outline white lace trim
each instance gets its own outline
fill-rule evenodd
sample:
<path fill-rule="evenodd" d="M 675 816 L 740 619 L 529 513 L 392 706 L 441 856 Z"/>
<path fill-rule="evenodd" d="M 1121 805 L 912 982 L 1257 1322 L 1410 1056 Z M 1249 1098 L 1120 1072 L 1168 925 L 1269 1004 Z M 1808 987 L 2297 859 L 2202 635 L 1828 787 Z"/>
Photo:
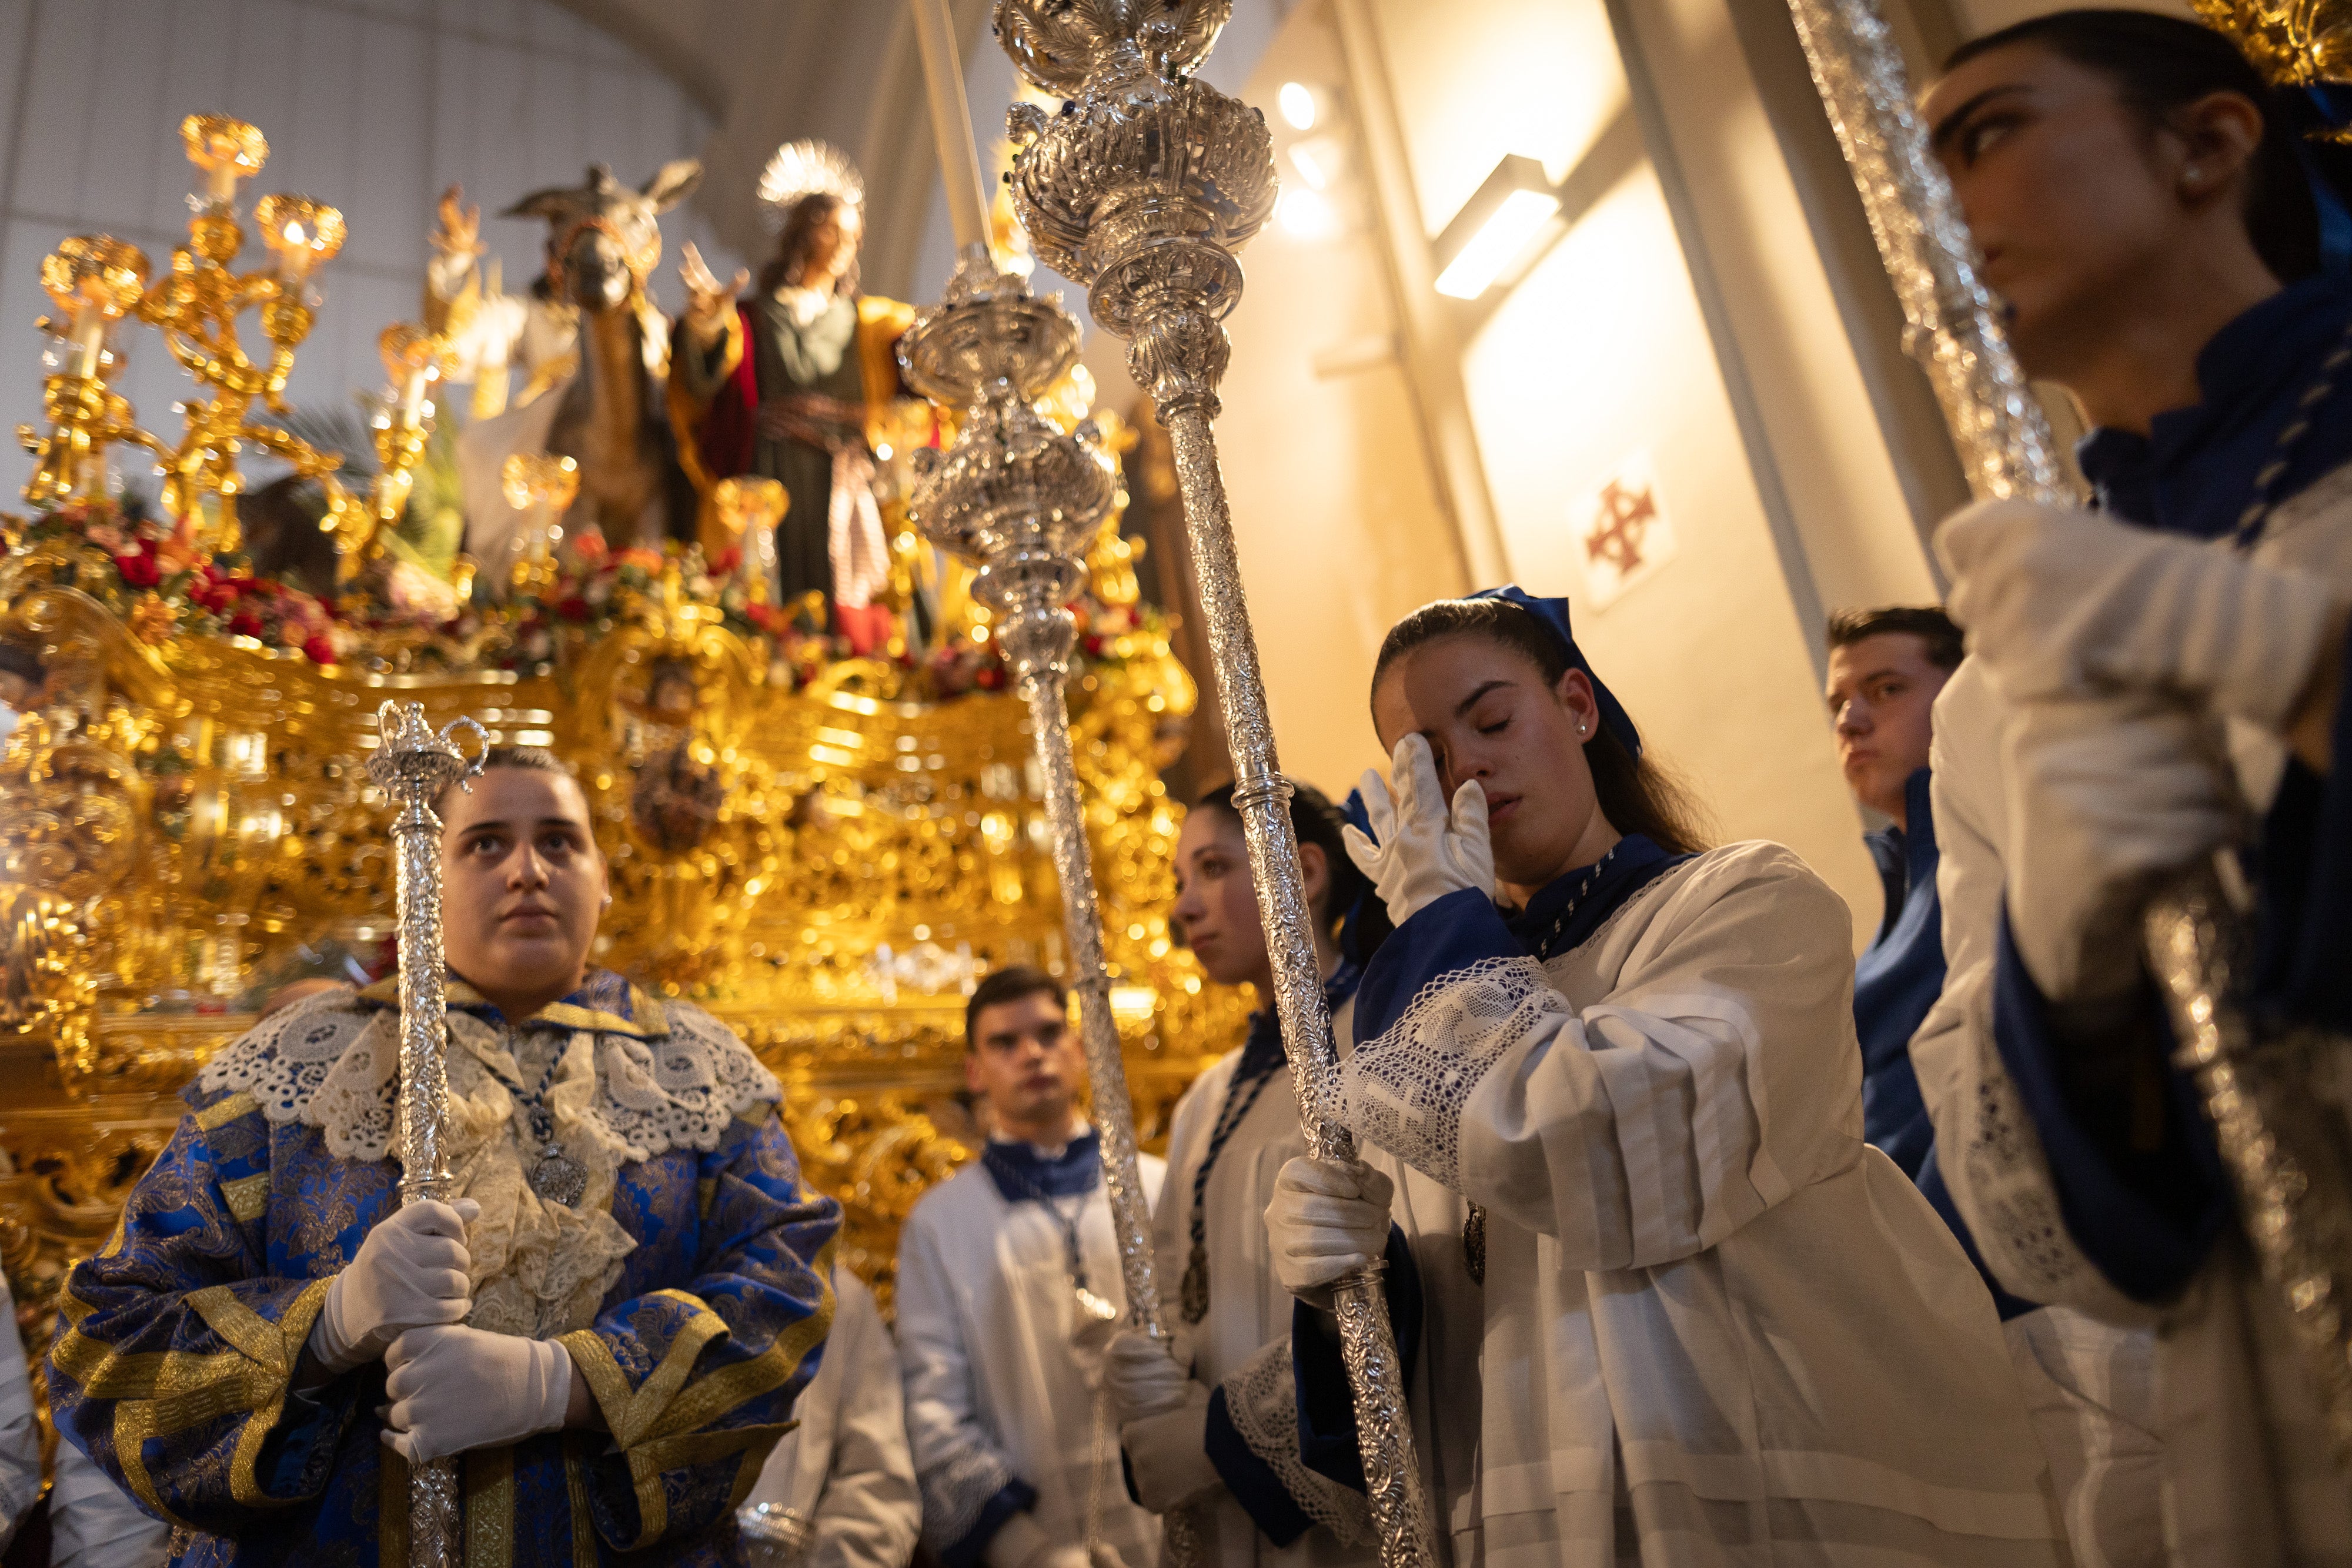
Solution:
<path fill-rule="evenodd" d="M 1460 1120 L 1479 1082 L 1503 1055 L 1569 1009 L 1533 959 L 1514 956 L 1484 959 L 1464 969 L 1446 972 L 1424 987 L 1389 1030 L 1360 1045 L 1342 1068 L 1347 1122 L 1360 1135 L 1398 1155 L 1450 1188 L 1460 1191 Z"/>
<path fill-rule="evenodd" d="M 1368 1498 L 1307 1468 L 1300 1458 L 1297 1391 L 1293 1372 L 1291 1339 L 1286 1335 L 1264 1345 L 1223 1382 L 1227 1413 L 1236 1432 L 1254 1455 L 1265 1463 L 1299 1508 L 1345 1544 L 1354 1545 L 1372 1536 Z"/>
<path fill-rule="evenodd" d="M 2030 1301 L 2066 1301 L 2088 1263 L 2071 1239 L 2040 1144 L 2017 1086 L 2000 1062 L 1990 1028 L 1976 1031 L 1979 1057 L 1974 1092 L 1966 1110 L 1966 1136 L 1961 1155 L 1975 1212 L 1970 1218 L 1979 1244 L 2004 1267 L 1996 1268 L 2004 1283 Z"/>
<path fill-rule="evenodd" d="M 588 1119 L 614 1141 L 625 1162 L 648 1160 L 674 1149 L 712 1150 L 735 1117 L 782 1098 L 777 1080 L 724 1024 L 690 1003 L 665 1003 L 671 1032 L 646 1040 L 615 1032 L 573 1037 L 592 1041 L 592 1051 L 567 1060 L 550 1104 L 572 1096 L 573 1117 Z M 394 1143 L 398 1061 L 397 1011 L 360 1003 L 350 993 L 327 993 L 272 1017 L 215 1055 L 198 1076 L 198 1088 L 207 1093 L 251 1092 L 270 1123 L 318 1125 L 336 1157 L 362 1161 L 386 1158 Z M 495 1040 L 496 1032 L 467 1013 L 451 1013 L 452 1034 Z M 465 1053 L 451 1052 L 454 1094 L 457 1062 Z"/>

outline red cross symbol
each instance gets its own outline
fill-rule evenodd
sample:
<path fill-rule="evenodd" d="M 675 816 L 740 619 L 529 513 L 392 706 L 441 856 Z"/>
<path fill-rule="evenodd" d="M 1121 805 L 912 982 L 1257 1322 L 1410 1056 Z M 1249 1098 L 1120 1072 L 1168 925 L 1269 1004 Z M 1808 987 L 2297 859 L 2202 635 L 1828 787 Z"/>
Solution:
<path fill-rule="evenodd" d="M 1589 559 L 1608 561 L 1622 578 L 1643 563 L 1642 542 L 1650 523 L 1656 519 L 1658 511 L 1653 490 L 1648 485 L 1636 491 L 1629 490 L 1621 480 L 1612 478 L 1601 490 L 1596 523 L 1583 538 Z"/>

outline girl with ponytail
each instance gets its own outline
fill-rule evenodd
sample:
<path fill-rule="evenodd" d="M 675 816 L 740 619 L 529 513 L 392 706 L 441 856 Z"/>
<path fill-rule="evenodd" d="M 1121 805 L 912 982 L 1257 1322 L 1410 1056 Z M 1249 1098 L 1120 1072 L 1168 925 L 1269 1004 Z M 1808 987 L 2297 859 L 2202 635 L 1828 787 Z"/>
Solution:
<path fill-rule="evenodd" d="M 1306 1148 L 1274 1004 L 1274 977 L 1238 812 L 1229 786 L 1206 793 L 1187 819 L 1176 849 L 1177 901 L 1171 917 L 1213 984 L 1252 987 L 1259 1002 L 1243 1044 L 1204 1072 L 1177 1104 L 1154 1230 L 1160 1274 L 1177 1351 L 1129 1330 L 1115 1340 L 1105 1365 L 1133 1487 L 1149 1509 L 1202 1504 L 1211 1568 L 1369 1568 L 1378 1561 L 1364 1498 L 1301 1465 L 1289 1347 L 1291 1300 L 1275 1275 L 1262 1217 L 1276 1172 Z M 1345 852 L 1342 814 L 1314 787 L 1294 781 L 1290 812 L 1327 998 L 1345 1039 L 1345 1019 L 1362 965 L 1388 925 L 1370 882 Z"/>

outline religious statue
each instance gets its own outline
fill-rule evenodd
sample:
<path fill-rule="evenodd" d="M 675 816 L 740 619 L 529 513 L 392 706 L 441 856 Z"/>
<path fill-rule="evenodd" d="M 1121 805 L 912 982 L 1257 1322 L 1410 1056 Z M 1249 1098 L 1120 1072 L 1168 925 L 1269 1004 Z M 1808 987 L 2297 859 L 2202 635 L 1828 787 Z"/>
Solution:
<path fill-rule="evenodd" d="M 863 235 L 863 181 L 845 155 L 824 142 L 803 140 L 782 146 L 763 173 L 760 193 L 780 240 L 751 296 L 738 298 L 750 278 L 742 270 L 722 286 L 690 244 L 683 249 L 681 271 L 688 303 L 672 340 L 671 413 L 688 472 L 707 499 L 723 480 L 749 474 L 779 480 L 787 493 L 787 509 L 777 537 L 779 602 L 788 609 L 812 601 L 828 606 L 832 626 L 861 654 L 880 649 L 892 632 L 888 611 L 876 601 L 891 584 L 892 560 L 876 491 L 877 458 L 890 456 L 882 424 L 894 400 L 903 397 L 894 350 L 913 313 L 907 304 L 858 294 L 858 253 Z"/>
<path fill-rule="evenodd" d="M 689 535 L 696 504 L 662 412 L 668 372 L 670 325 L 645 287 L 662 251 L 657 217 L 690 194 L 702 178 L 698 161 L 667 162 L 639 192 L 627 189 L 602 164 L 590 167 L 583 185 L 535 192 L 507 210 L 506 216 L 543 219 L 549 225 L 545 270 L 521 298 L 485 287 L 479 273 L 478 209 L 465 207 L 455 185 L 443 196 L 427 277 L 426 324 L 445 335 L 455 368 L 448 379 L 475 385 L 474 420 L 458 436 L 458 469 L 470 549 L 493 588 L 506 583 L 512 559 L 527 541 L 501 488 L 505 459 L 517 453 L 549 453 L 578 460 L 579 490 L 561 525 L 572 536 L 594 527 L 613 549 Z M 526 382 L 509 404 L 508 378 L 519 368 Z"/>

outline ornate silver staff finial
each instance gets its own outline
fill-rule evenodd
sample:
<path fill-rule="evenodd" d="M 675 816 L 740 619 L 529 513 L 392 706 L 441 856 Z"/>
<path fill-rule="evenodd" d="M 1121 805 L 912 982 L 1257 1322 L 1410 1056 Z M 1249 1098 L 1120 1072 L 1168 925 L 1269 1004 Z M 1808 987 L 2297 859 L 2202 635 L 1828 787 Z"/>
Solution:
<path fill-rule="evenodd" d="M 392 830 L 394 846 L 400 1017 L 398 1137 L 402 1205 L 446 1198 L 452 1180 L 445 1152 L 446 1118 L 445 958 L 441 913 L 440 822 L 434 805 L 453 783 L 464 789 L 481 770 L 489 738 L 475 720 L 462 716 L 437 733 L 428 726 L 421 704 L 386 701 L 379 710 L 380 746 L 367 762 L 369 775 L 398 808 Z M 409 1537 L 412 1568 L 454 1568 L 460 1557 L 460 1496 L 455 1461 L 441 1458 L 411 1469 Z M 463 755 L 453 735 L 470 728 L 483 747 L 470 760 Z"/>
<path fill-rule="evenodd" d="M 1100 917 L 1064 695 L 1076 626 L 1066 603 L 1085 580 L 1084 552 L 1117 504 L 1117 465 L 1091 422 L 1066 436 L 1044 419 L 1033 405 L 1076 359 L 1080 328 L 1059 302 L 1034 299 L 1023 278 L 998 271 L 983 247 L 974 246 L 960 265 L 940 304 L 919 313 L 898 350 L 909 382 L 929 398 L 964 411 L 951 449 L 917 453 L 918 483 L 908 513 L 928 538 L 979 566 L 972 593 L 996 613 L 996 633 L 1027 705 L 1043 776 L 1106 1177 L 1130 1320 L 1156 1337 L 1168 1332 L 1154 1266 L 1149 1201 L 1139 1177 L 1132 1109 L 1110 997 Z M 1181 1510 L 1165 1516 L 1167 1558 L 1180 1568 L 1202 1563 L 1199 1524 Z"/>
<path fill-rule="evenodd" d="M 2315 1053 L 2352 1047 L 2310 1031 L 2262 1031 L 2244 1015 L 2232 988 L 2233 957 L 2245 948 L 2243 922 L 2210 862 L 2187 875 L 2147 908 L 2144 942 L 2180 1045 L 2179 1059 L 2193 1074 L 2235 1189 L 2242 1222 L 2271 1285 L 2281 1292 L 2321 1396 L 2340 1459 L 2352 1465 L 2352 1162 L 2313 1109 L 2308 1089 Z M 2007 341 L 1991 296 L 1981 281 L 1972 236 L 1916 115 L 1897 48 L 1873 0 L 1789 0 L 1801 44 L 1908 322 L 1907 347 L 1929 371 L 1975 494 L 2069 504 L 2044 417 Z"/>
<path fill-rule="evenodd" d="M 1231 347 L 1221 321 L 1240 298 L 1243 274 L 1234 255 L 1269 218 L 1277 193 L 1270 136 L 1261 113 L 1192 78 L 1231 11 L 1231 0 L 994 0 L 996 33 L 1024 77 L 1069 100 L 1058 116 L 1016 103 L 1008 126 L 1019 152 L 1010 180 L 1016 209 L 1041 260 L 1087 288 L 1094 319 L 1129 343 L 1129 370 L 1153 398 L 1171 441 L 1236 779 L 1236 791 L 1275 975 L 1276 1004 L 1309 1150 L 1320 1158 L 1353 1159 L 1354 1139 L 1338 1114 L 1338 1064 L 1296 845 L 1238 567 L 1212 424 Z M 1334 1301 L 1355 1402 L 1370 1504 L 1386 1568 L 1434 1563 L 1435 1549 L 1399 1361 L 1376 1267 L 1340 1282 Z"/>

